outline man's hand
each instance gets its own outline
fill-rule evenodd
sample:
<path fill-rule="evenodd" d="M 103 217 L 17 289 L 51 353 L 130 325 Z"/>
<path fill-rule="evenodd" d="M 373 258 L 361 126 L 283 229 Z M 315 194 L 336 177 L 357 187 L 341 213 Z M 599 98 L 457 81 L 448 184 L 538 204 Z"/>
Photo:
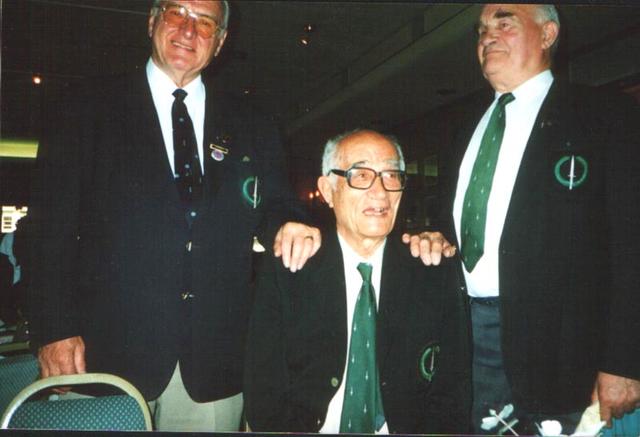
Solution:
<path fill-rule="evenodd" d="M 321 245 L 321 235 L 319 229 L 301 223 L 289 222 L 283 225 L 279 230 L 275 238 L 273 249 L 276 257 L 282 256 L 283 265 L 293 273 L 301 269 L 309 258 L 315 255 Z"/>
<path fill-rule="evenodd" d="M 38 352 L 38 359 L 40 364 L 41 374 L 42 378 L 53 376 L 83 373 L 85 373 L 85 346 L 83 340 L 79 335 L 51 343 L 41 347 Z"/>
<path fill-rule="evenodd" d="M 427 266 L 440 264 L 442 255 L 447 258 L 454 256 L 456 252 L 456 247 L 450 244 L 443 236 L 440 232 L 423 232 L 417 235 L 411 235 L 407 233 L 402 235 L 402 239 L 405 244 L 409 244 L 412 257 L 420 257 L 423 263 Z"/>
<path fill-rule="evenodd" d="M 610 427 L 612 417 L 620 418 L 626 413 L 634 410 L 640 407 L 640 381 L 610 374 L 603 372 L 599 372 L 594 393 L 595 400 L 599 400 L 600 408 L 600 415 L 602 420 L 607 422 Z"/>

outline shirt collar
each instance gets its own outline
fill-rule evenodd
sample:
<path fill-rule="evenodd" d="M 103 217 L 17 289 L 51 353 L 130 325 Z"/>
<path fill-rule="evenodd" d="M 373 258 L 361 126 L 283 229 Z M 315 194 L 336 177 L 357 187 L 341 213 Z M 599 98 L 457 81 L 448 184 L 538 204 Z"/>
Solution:
<path fill-rule="evenodd" d="M 168 96 L 173 100 L 173 92 L 178 88 L 171 78 L 155 64 L 155 63 L 150 56 L 146 66 L 146 70 L 149 83 L 152 90 L 163 96 Z M 204 99 L 205 95 L 204 85 L 200 74 L 197 77 L 182 88 L 187 94 L 186 100 L 191 98 L 201 100 L 199 99 Z"/>
<path fill-rule="evenodd" d="M 543 94 L 546 94 L 554 79 L 551 71 L 547 69 L 526 81 L 513 90 L 512 93 L 515 98 L 515 102 L 522 103 L 530 101 Z M 496 100 L 503 94 L 496 92 L 495 97 Z"/>
<path fill-rule="evenodd" d="M 337 233 L 345 264 L 351 268 L 356 269 L 359 263 L 363 262 L 372 265 L 374 269 L 380 270 L 381 269 L 384 250 L 386 243 L 386 238 L 382 243 L 370 257 L 366 259 L 357 253 L 346 241 L 339 233 Z"/>

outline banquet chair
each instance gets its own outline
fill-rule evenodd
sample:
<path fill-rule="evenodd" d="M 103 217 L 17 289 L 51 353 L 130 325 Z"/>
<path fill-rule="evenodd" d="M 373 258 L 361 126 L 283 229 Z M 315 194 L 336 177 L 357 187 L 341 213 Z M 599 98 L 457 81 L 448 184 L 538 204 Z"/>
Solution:
<path fill-rule="evenodd" d="M 46 378 L 35 382 L 21 391 L 8 406 L 0 422 L 0 429 L 97 430 L 114 430 L 121 431 L 152 430 L 151 418 L 146 401 L 135 387 L 123 379 L 114 375 L 97 373 L 66 375 Z M 71 387 L 87 384 L 103 384 L 117 388 L 125 394 L 64 400 L 27 400 L 34 395 L 43 390 L 55 387 Z"/>
<path fill-rule="evenodd" d="M 32 354 L 23 354 L 0 358 L 0 412 L 4 411 L 12 400 L 19 392 L 37 379 L 39 373 L 39 369 L 37 360 Z"/>

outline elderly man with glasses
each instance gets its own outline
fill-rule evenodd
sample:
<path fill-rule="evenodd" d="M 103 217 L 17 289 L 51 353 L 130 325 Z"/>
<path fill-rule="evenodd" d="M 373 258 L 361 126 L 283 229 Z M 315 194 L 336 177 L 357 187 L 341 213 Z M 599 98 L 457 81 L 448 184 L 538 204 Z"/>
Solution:
<path fill-rule="evenodd" d="M 470 379 L 463 295 L 452 287 L 452 262 L 445 260 L 439 268 L 427 267 L 410 255 L 399 238 L 389 236 L 393 228 L 406 179 L 401 149 L 394 139 L 369 130 L 358 130 L 334 138 L 326 144 L 318 187 L 335 214 L 336 228 L 325 231 L 323 246 L 301 271 L 294 275 L 278 263 L 267 260 L 257 282 L 257 292 L 250 325 L 245 374 L 245 395 L 247 419 L 251 430 L 335 433 L 460 433 L 468 430 L 467 414 L 470 400 Z"/>
<path fill-rule="evenodd" d="M 292 271 L 299 269 L 320 244 L 318 230 L 296 222 L 305 218 L 292 196 L 282 164 L 285 160 L 275 128 L 263 117 L 224 94 L 224 84 L 203 83 L 201 71 L 218 55 L 226 39 L 229 8 L 227 1 L 197 0 L 154 1 L 147 24 L 153 52 L 144 69 L 126 76 L 89 83 L 73 90 L 49 119 L 50 125 L 41 141 L 30 215 L 35 275 L 29 291 L 32 343 L 40 361 L 42 377 L 86 372 L 111 372 L 132 381 L 152 404 L 156 429 L 187 431 L 238 431 L 243 404 L 241 390 L 244 341 L 249 317 L 252 246 L 255 236 L 269 245 L 275 238 L 274 251 Z"/>

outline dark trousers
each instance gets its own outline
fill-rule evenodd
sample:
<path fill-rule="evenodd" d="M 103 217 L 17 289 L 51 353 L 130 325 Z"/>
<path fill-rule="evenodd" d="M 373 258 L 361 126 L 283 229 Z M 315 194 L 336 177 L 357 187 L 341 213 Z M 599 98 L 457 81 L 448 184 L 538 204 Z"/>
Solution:
<path fill-rule="evenodd" d="M 581 418 L 582 411 L 561 415 L 541 415 L 525 411 L 513 402 L 509 383 L 504 369 L 502 356 L 500 328 L 500 303 L 499 298 L 471 298 L 470 303 L 472 323 L 473 347 L 473 364 L 472 371 L 473 393 L 472 420 L 474 432 L 478 434 L 497 434 L 504 425 L 500 424 L 490 430 L 481 430 L 482 418 L 490 416 L 489 409 L 500 413 L 504 406 L 510 404 L 514 405 L 514 412 L 506 419 L 506 423 L 517 417 L 518 423 L 514 428 L 519 434 L 538 434 L 536 423 L 540 423 L 544 420 L 558 420 L 562 425 L 564 435 L 573 433 Z M 507 430 L 506 435 L 512 434 Z"/>

